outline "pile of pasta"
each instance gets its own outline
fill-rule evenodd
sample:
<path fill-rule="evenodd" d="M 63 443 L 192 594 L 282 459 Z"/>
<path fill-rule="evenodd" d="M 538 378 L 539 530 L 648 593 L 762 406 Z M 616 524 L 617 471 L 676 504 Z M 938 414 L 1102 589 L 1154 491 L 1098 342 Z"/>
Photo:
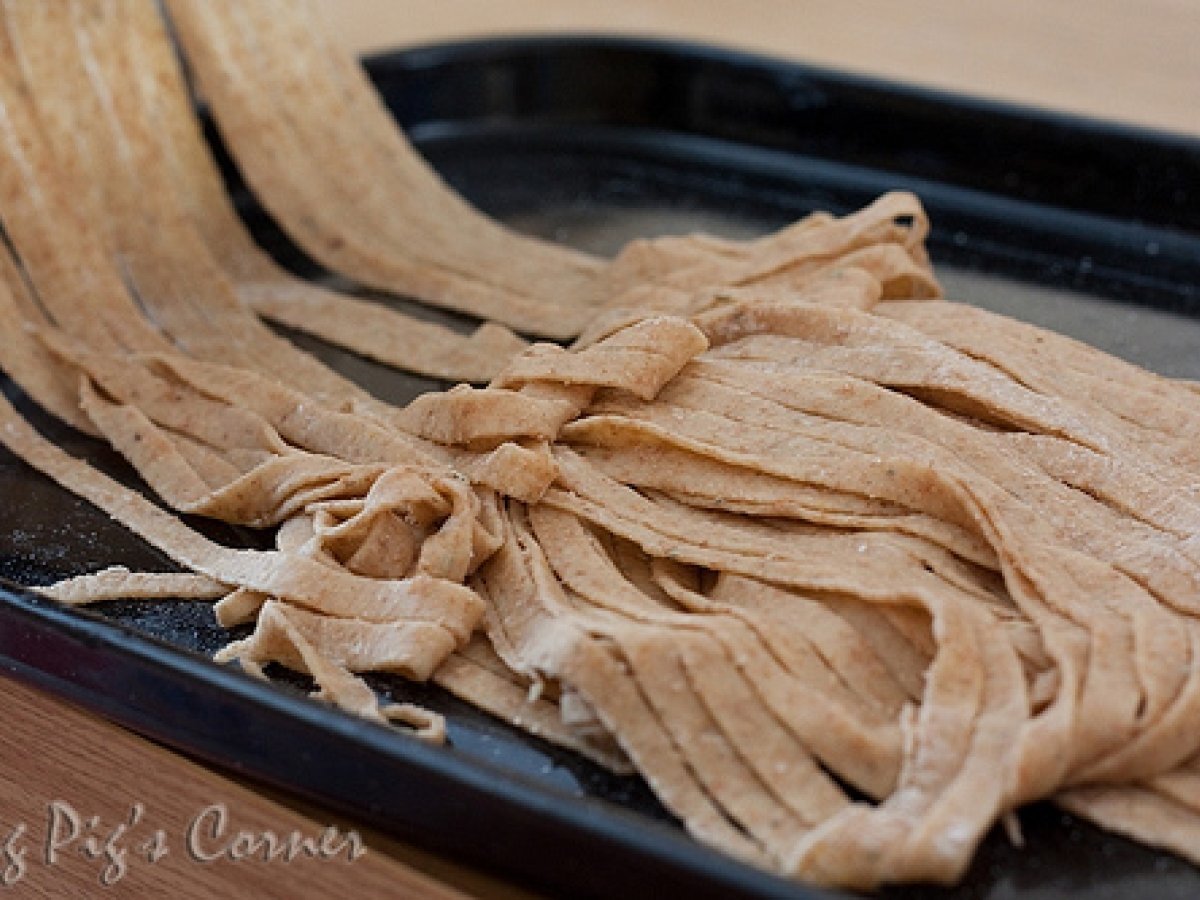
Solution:
<path fill-rule="evenodd" d="M 179 573 L 102 570 L 44 588 L 66 604 L 125 597 L 212 601 L 218 622 L 253 627 L 217 655 L 258 675 L 271 662 L 310 676 L 319 697 L 356 714 L 444 738 L 436 713 L 381 699 L 361 675 L 380 671 L 433 682 L 518 726 L 618 771 L 637 771 L 695 838 L 756 865 L 821 884 L 864 889 L 902 881 L 957 882 L 986 832 L 1023 804 L 1045 797 L 1106 827 L 1200 862 L 1200 448 L 1197 386 L 1156 376 L 1069 339 L 940 297 L 923 245 L 929 225 L 915 197 L 893 193 L 842 219 L 820 213 L 752 242 L 690 236 L 638 241 L 607 261 L 514 234 L 468 207 L 410 148 L 354 61 L 329 43 L 311 9 L 290 0 L 167 0 L 182 51 L 242 173 L 264 207 L 309 256 L 354 283 L 479 317 L 478 329 L 463 334 L 297 278 L 270 261 L 238 218 L 201 132 L 175 50 L 155 0 L 4 3 L 0 85 L 0 366 L 43 409 L 120 450 L 158 501 L 125 487 L 45 439 L 0 396 L 0 442 L 37 469 L 108 513 L 179 563 Z M 464 383 L 397 408 L 380 401 L 277 335 L 263 320 L 292 326 L 391 366 Z M 184 513 L 272 530 L 274 550 L 227 548 L 190 528 Z"/>

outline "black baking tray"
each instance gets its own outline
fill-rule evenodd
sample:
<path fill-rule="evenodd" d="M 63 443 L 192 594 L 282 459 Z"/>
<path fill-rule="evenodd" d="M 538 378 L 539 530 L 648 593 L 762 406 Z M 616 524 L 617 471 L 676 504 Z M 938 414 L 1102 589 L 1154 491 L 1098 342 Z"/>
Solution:
<path fill-rule="evenodd" d="M 451 183 L 481 208 L 520 229 L 607 254 L 631 237 L 701 229 L 738 237 L 763 233 L 816 209 L 847 212 L 889 189 L 919 192 L 934 219 L 930 249 L 951 295 L 1058 328 L 1171 376 L 1200 378 L 1200 141 L 971 99 L 710 48 L 652 41 L 587 37 L 488 41 L 421 48 L 374 57 L 366 63 L 383 96 L 418 146 Z M 205 658 L 230 637 L 216 626 L 207 604 L 109 603 L 88 612 L 63 609 L 19 589 L 113 564 L 167 571 L 169 560 L 0 450 L 0 663 L 5 671 L 180 750 L 548 894 L 567 896 L 831 897 L 746 867 L 690 841 L 637 778 L 619 778 L 483 715 L 434 688 L 380 678 L 377 687 L 440 709 L 449 717 L 450 745 L 437 749 L 310 701 L 294 678 L 266 685 Z M 1044 804 L 1022 811 L 1026 847 L 1015 849 L 999 833 L 989 836 L 962 886 L 951 890 L 910 887 L 884 891 L 892 898 L 1200 897 L 1200 872 L 1177 859 L 1100 832 Z M 302 336 L 288 335 L 386 399 L 401 402 L 438 384 L 391 372 Z M 329 279 L 286 240 L 250 197 L 209 129 L 240 209 L 265 247 L 306 278 Z M 41 415 L 10 382 L 2 389 L 46 434 L 130 484 L 137 480 L 116 454 Z M 211 523 L 196 523 L 211 535 L 233 545 L 265 546 L 264 535 Z M 375 297 L 411 309 L 403 299 Z"/>

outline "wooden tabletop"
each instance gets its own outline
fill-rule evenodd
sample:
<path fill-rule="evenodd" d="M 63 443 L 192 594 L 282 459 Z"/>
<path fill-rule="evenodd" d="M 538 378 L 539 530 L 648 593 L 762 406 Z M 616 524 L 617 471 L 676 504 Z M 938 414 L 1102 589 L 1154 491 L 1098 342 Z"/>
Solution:
<path fill-rule="evenodd" d="M 576 0 L 341 0 L 328 4 L 332 26 L 349 47 L 363 50 L 493 34 L 564 32 L 638 33 L 719 43 L 854 71 L 1200 135 L 1200 4 L 1197 0 L 879 0 L 742 0 L 608 0 L 600 4 Z M 3 679 L 6 722 L 0 730 L 0 883 L 19 874 L 29 896 L 98 896 L 104 872 L 117 879 L 105 896 L 314 896 L 335 893 L 348 897 L 528 896 L 521 890 L 293 802 L 247 786 L 9 679 Z M 229 848 L 210 839 L 223 809 L 227 833 L 319 836 L 332 827 L 328 859 L 300 859 L 281 866 L 232 861 Z M 352 831 L 367 851 L 351 862 Z M 90 835 L 96 839 L 97 859 L 80 852 Z M 122 869 L 105 851 L 127 848 Z M 158 831 L 167 853 L 151 863 Z M 46 858 L 47 840 L 62 845 L 51 862 Z M 113 828 L 137 820 L 112 842 Z"/>

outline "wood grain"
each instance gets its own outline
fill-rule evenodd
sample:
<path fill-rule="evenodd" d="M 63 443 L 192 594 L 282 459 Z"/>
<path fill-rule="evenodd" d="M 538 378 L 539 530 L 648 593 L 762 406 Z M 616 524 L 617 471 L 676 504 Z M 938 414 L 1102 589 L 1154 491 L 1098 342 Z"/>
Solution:
<path fill-rule="evenodd" d="M 1195 0 L 894 0 L 741 0 L 606 0 L 602 3 L 573 0 L 326 0 L 330 21 L 347 45 L 359 51 L 478 35 L 568 31 L 658 35 L 713 42 L 872 75 L 1200 135 L 1200 3 Z"/>
<path fill-rule="evenodd" d="M 258 791 L 9 678 L 0 678 L 5 724 L 0 730 L 0 880 L 22 848 L 24 873 L 14 885 L 18 896 L 69 897 L 169 897 L 185 900 L 219 897 L 384 897 L 449 900 L 466 896 L 451 883 L 475 895 L 516 900 L 529 895 L 330 815 Z M 343 839 L 353 830 L 362 838 L 365 854 L 350 862 L 348 846 L 327 860 L 302 855 L 290 862 L 255 857 L 233 861 L 217 852 L 231 845 L 239 831 L 258 836 L 268 831 L 286 840 L 294 831 L 304 837 L 318 837 L 331 825 Z M 129 822 L 137 805 L 144 807 L 139 821 L 110 846 L 126 852 L 124 874 L 108 887 L 99 880 L 112 861 L 106 852 L 94 859 L 82 852 L 90 836 L 104 849 L 118 824 Z M 167 853 L 154 863 L 142 848 L 161 829 Z M 212 833 L 218 803 L 227 810 L 226 827 L 218 838 Z M 70 808 L 80 819 L 79 836 L 70 841 Z M 46 859 L 47 840 L 63 844 L 51 864 Z M 189 850 L 189 829 L 195 827 L 195 856 Z M 100 817 L 94 828 L 87 825 L 91 816 Z M 15 829 L 26 829 L 14 839 Z"/>

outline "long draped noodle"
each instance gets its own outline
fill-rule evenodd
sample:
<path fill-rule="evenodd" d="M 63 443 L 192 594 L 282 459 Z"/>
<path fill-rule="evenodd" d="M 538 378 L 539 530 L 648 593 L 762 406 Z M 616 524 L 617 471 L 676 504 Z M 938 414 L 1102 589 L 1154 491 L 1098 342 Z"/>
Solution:
<path fill-rule="evenodd" d="M 142 482 L 135 491 L 52 443 L 0 396 L 0 445 L 161 550 L 177 570 L 144 573 L 113 565 L 38 589 L 72 607 L 120 598 L 210 605 L 221 627 L 244 627 L 215 657 L 264 678 L 274 664 L 310 677 L 314 695 L 344 710 L 436 742 L 455 737 L 438 713 L 390 700 L 375 673 L 431 683 L 507 722 L 619 773 L 637 772 L 693 837 L 738 858 L 805 881 L 863 891 L 898 882 L 957 883 L 987 831 L 1023 804 L 1044 798 L 1118 833 L 1200 862 L 1200 401 L 1195 384 L 1165 379 L 1037 327 L 942 299 L 924 244 L 930 225 L 916 197 L 895 192 L 841 218 L 822 211 L 751 241 L 688 234 L 635 240 L 608 261 L 512 232 L 460 199 L 410 146 L 356 62 L 331 44 L 311 1 L 166 0 L 173 33 L 239 169 L 267 213 L 320 265 L 355 284 L 481 319 L 467 335 L 301 278 L 272 262 L 237 215 L 197 120 L 167 24 L 154 0 L 4 1 L 0 81 L 0 368 L 32 404 L 118 451 Z M 272 332 L 259 317 L 313 334 L 390 366 L 462 383 L 391 406 Z M 203 516 L 263 531 L 265 551 L 222 546 L 183 518 Z"/>

